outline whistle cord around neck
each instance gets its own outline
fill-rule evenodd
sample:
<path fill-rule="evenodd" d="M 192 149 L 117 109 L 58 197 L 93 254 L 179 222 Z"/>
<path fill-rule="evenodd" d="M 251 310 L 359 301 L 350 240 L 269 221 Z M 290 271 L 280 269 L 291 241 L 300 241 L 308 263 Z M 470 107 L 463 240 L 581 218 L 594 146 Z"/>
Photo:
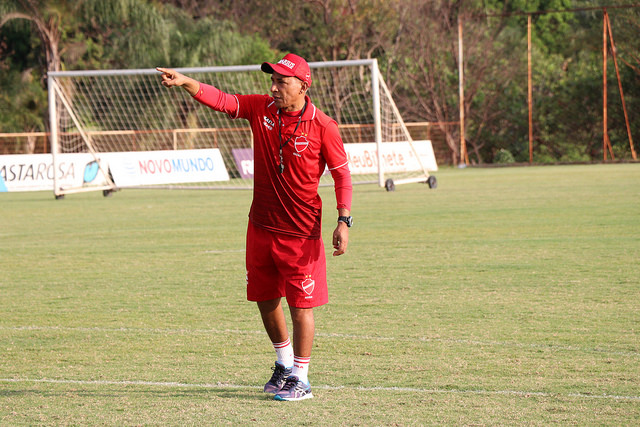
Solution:
<path fill-rule="evenodd" d="M 307 105 L 307 101 L 305 99 L 305 103 L 302 110 L 300 114 L 296 125 L 292 133 L 286 141 L 282 142 L 282 128 L 283 124 L 280 110 L 278 110 L 278 131 L 280 143 L 279 150 L 279 156 L 280 162 L 278 171 L 282 174 L 285 168 L 284 164 L 283 149 L 289 142 L 293 137 L 298 128 L 301 123 L 302 117 L 306 109 Z"/>

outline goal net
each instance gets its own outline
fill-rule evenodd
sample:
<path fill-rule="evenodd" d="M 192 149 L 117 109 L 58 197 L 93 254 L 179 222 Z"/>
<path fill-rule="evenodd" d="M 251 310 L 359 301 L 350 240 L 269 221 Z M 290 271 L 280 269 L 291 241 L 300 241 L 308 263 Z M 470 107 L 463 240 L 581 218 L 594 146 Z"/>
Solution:
<path fill-rule="evenodd" d="M 160 85 L 160 73 L 153 69 L 130 70 L 71 71 L 48 73 L 49 100 L 55 193 L 56 197 L 75 192 L 103 190 L 105 194 L 118 188 L 145 187 L 224 189 L 252 188 L 253 174 L 252 134 L 247 122 L 241 119 L 235 120 L 202 105 L 178 88 L 168 89 Z M 354 184 L 371 183 L 386 186 L 409 182 L 428 182 L 431 187 L 435 180 L 428 172 L 438 170 L 430 141 L 413 141 L 378 70 L 377 61 L 373 59 L 311 63 L 313 84 L 308 93 L 315 105 L 337 121 L 345 145 Z M 229 93 L 269 93 L 270 76 L 260 70 L 260 65 L 238 66 L 176 69 L 182 73 Z M 329 173 L 321 178 L 321 185 L 333 184 Z"/>

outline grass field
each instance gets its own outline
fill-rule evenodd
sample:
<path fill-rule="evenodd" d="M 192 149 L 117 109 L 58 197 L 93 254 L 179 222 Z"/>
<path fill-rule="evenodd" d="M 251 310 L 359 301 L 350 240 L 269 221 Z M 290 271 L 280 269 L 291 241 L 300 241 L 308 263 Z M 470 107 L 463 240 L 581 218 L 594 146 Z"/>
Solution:
<path fill-rule="evenodd" d="M 255 304 L 245 301 L 244 238 L 251 192 L 126 190 L 104 199 L 99 193 L 72 195 L 56 202 L 51 193 L 0 193 L 0 424 L 231 425 L 632 425 L 640 422 L 640 164 L 445 170 L 437 172 L 438 190 L 419 184 L 400 186 L 392 194 L 373 186 L 355 187 L 353 213 L 356 220 L 347 255 L 329 259 L 330 304 L 316 310 L 317 333 L 310 373 L 315 399 L 301 402 L 274 402 L 260 392 L 276 357 L 261 325 Z M 325 201 L 324 232 L 328 254 L 335 215 L 332 189 L 321 189 Z"/>

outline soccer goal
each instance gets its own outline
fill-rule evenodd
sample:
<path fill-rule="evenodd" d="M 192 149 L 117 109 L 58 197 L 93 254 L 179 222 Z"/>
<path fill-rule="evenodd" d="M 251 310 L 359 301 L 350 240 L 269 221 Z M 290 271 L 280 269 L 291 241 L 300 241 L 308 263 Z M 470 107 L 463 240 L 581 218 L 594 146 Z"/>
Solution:
<path fill-rule="evenodd" d="M 116 189 L 133 187 L 223 189 L 253 188 L 253 156 L 251 131 L 246 120 L 233 120 L 196 102 L 184 91 L 177 88 L 168 89 L 160 85 L 160 73 L 153 69 L 68 71 L 48 73 L 50 115 L 54 178 L 54 194 L 58 197 L 74 192 L 102 190 L 105 195 Z M 354 184 L 375 183 L 390 190 L 397 184 L 412 182 L 426 182 L 434 189 L 436 181 L 428 172 L 438 170 L 430 141 L 413 141 L 380 74 L 376 59 L 311 63 L 313 83 L 308 95 L 318 107 L 337 121 L 345 144 Z M 259 65 L 177 69 L 182 73 L 232 94 L 269 93 L 270 76 L 262 72 Z M 331 176 L 327 173 L 321 180 L 321 185 L 331 185 Z"/>

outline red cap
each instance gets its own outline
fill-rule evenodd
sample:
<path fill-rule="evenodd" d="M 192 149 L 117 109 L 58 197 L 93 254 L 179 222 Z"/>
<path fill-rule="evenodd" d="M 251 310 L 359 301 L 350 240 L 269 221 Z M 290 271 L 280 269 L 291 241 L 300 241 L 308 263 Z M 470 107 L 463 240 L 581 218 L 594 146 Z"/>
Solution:
<path fill-rule="evenodd" d="M 312 82 L 310 72 L 310 68 L 306 60 L 299 56 L 291 53 L 286 55 L 279 61 L 275 64 L 264 62 L 261 67 L 262 72 L 271 74 L 275 72 L 285 76 L 291 76 L 296 77 L 307 83 L 310 88 Z"/>

